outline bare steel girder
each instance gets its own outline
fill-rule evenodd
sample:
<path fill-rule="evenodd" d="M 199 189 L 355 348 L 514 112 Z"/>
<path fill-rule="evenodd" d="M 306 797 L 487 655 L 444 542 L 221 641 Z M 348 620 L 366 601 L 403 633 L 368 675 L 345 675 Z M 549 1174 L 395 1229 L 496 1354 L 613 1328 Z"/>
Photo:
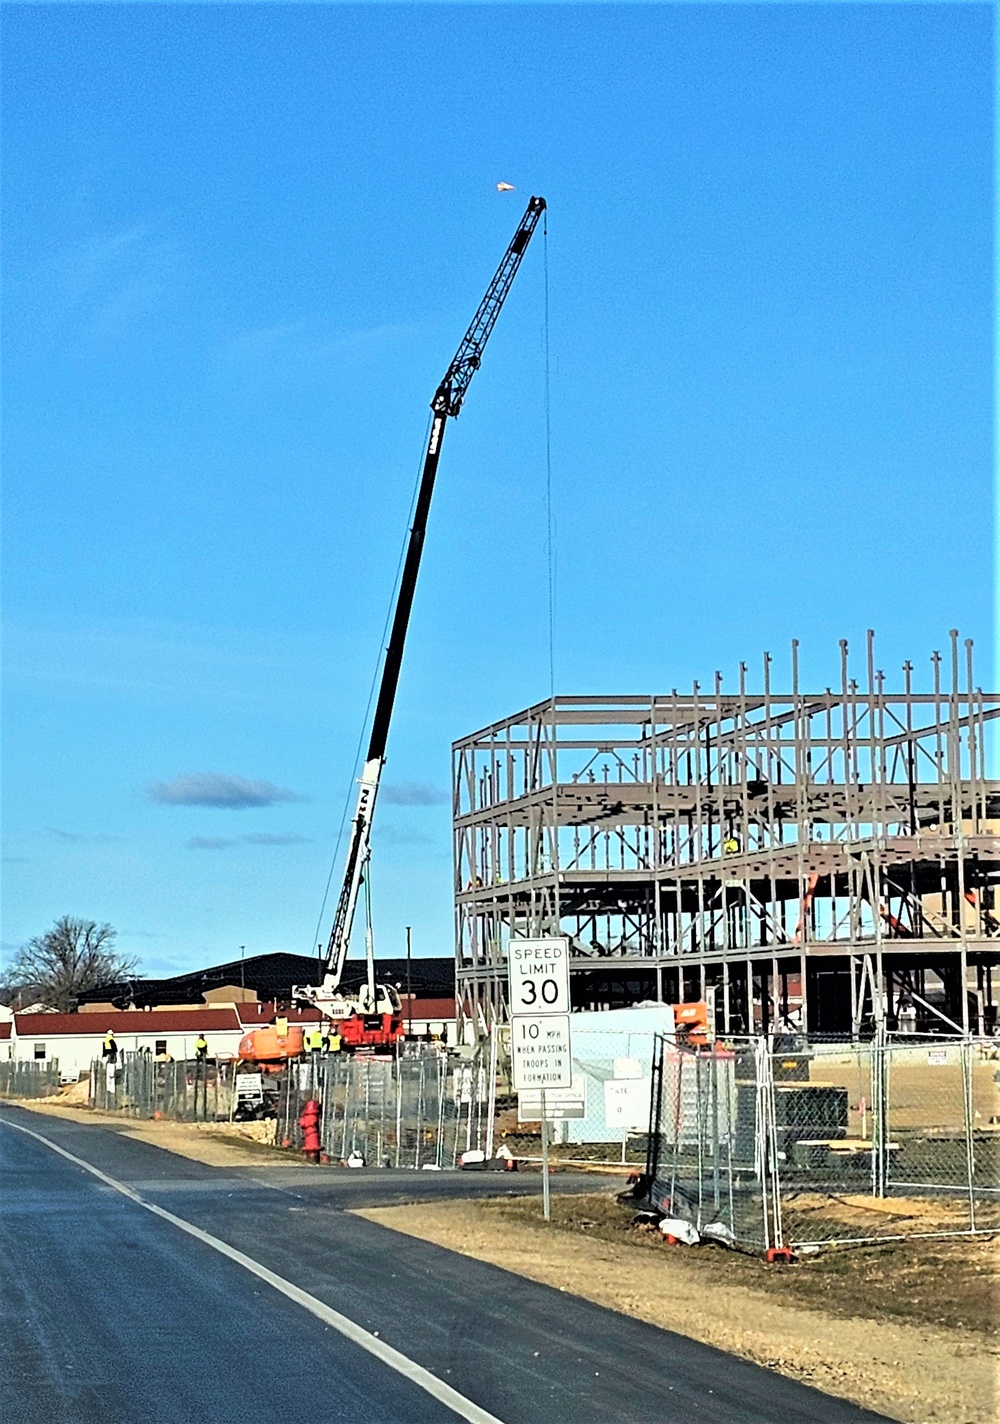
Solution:
<path fill-rule="evenodd" d="M 975 685 L 971 643 L 951 634 L 950 678 L 935 652 L 928 687 L 914 689 L 912 664 L 904 664 L 901 688 L 888 688 L 869 635 L 864 679 L 852 678 L 846 642 L 841 644 L 839 687 L 816 693 L 800 689 L 793 643 L 791 691 L 774 691 L 766 656 L 761 691 L 749 692 L 743 664 L 736 692 L 724 692 L 718 673 L 711 690 L 651 697 L 555 697 L 455 742 L 453 752 L 456 936 L 459 991 L 486 1016 L 503 1014 L 507 940 L 513 935 L 562 932 L 572 940 L 574 993 L 581 1008 L 654 998 L 698 998 L 712 989 L 732 1031 L 768 1023 L 841 1033 L 916 1005 L 921 1024 L 988 1028 L 997 1018 L 992 986 L 1000 952 L 1000 782 L 987 777 L 987 730 L 1000 711 L 1000 696 Z"/>

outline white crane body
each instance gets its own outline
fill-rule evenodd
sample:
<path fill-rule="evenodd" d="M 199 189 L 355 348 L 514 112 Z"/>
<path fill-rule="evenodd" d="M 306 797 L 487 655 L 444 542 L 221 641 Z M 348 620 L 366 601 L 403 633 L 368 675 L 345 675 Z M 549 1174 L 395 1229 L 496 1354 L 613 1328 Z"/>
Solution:
<path fill-rule="evenodd" d="M 447 420 L 458 415 L 468 388 L 531 237 L 546 206 L 543 198 L 532 197 L 482 302 L 430 404 L 434 414 L 406 552 L 366 758 L 359 782 L 359 792 L 339 898 L 327 949 L 325 973 L 321 984 L 294 986 L 293 1001 L 302 1006 L 313 1006 L 330 1022 L 350 1022 L 357 1029 L 348 1036 L 362 1043 L 392 1042 L 402 1035 L 402 1008 L 398 992 L 392 985 L 375 984 L 370 922 L 367 937 L 368 980 L 356 993 L 344 994 L 339 989 L 348 952 L 359 895 L 365 880 L 370 851 L 371 826 L 386 754 L 387 739 L 438 462 Z"/>

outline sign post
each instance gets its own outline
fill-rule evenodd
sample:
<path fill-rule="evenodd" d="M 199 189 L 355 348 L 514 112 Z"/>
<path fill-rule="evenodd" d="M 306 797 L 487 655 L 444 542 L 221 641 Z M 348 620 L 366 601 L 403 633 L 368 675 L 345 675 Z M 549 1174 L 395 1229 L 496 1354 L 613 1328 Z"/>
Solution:
<path fill-rule="evenodd" d="M 508 948 L 508 962 L 511 1020 L 512 1084 L 516 1092 L 537 1091 L 540 1097 L 544 1220 L 550 1220 L 549 1137 L 546 1109 L 546 1089 L 571 1089 L 573 1080 L 570 1031 L 569 942 L 564 936 L 538 939 L 511 939 Z"/>
<path fill-rule="evenodd" d="M 550 1221 L 550 1191 L 549 1168 L 549 1125 L 546 1115 L 545 1088 L 540 1091 L 542 1112 L 541 1125 L 542 1170 L 543 1220 Z"/>

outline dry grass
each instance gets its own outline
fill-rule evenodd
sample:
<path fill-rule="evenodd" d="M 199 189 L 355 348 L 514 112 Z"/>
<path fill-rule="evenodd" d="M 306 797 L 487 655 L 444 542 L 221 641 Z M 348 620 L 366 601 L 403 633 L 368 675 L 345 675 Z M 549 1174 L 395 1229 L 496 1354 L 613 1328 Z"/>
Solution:
<path fill-rule="evenodd" d="M 971 1332 L 993 1339 L 1000 1328 L 1000 1259 L 994 1237 L 961 1237 L 938 1240 L 928 1239 L 828 1250 L 801 1258 L 793 1267 L 765 1265 L 757 1256 L 707 1247 L 682 1251 L 687 1263 L 708 1285 L 739 1284 L 847 1318 L 896 1319 Z M 612 1196 L 596 1194 L 552 1198 L 553 1224 L 557 1230 L 663 1255 L 676 1255 L 678 1248 L 666 1247 L 659 1232 L 634 1228 L 635 1209 L 617 1203 Z M 884 1225 L 866 1198 L 838 1200 L 802 1197 L 800 1203 L 820 1202 L 829 1223 L 865 1230 Z M 954 1208 L 945 1203 L 892 1201 L 900 1223 L 917 1216 L 920 1230 L 952 1229 Z M 485 1201 L 482 1208 L 501 1220 L 518 1223 L 543 1233 L 546 1229 L 537 1199 L 512 1199 Z"/>
<path fill-rule="evenodd" d="M 508 1199 L 380 1209 L 360 1212 L 369 1219 L 505 1268 L 744 1357 L 898 1419 L 918 1424 L 997 1424 L 998 1392 L 996 1325 L 998 1282 L 995 1242 L 980 1238 L 891 1244 L 822 1253 L 790 1267 L 768 1266 L 752 1256 L 710 1248 L 667 1247 L 658 1232 L 633 1228 L 634 1211 L 605 1194 L 553 1198 L 553 1223 L 546 1227 L 538 1199 Z"/>

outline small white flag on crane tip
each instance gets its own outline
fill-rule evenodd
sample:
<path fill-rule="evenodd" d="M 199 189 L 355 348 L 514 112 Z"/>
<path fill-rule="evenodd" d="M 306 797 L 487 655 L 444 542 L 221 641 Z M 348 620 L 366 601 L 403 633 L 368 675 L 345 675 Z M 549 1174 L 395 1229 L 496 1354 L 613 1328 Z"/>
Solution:
<path fill-rule="evenodd" d="M 515 186 L 505 182 L 498 182 L 496 185 L 496 192 L 506 192 L 515 191 Z"/>

